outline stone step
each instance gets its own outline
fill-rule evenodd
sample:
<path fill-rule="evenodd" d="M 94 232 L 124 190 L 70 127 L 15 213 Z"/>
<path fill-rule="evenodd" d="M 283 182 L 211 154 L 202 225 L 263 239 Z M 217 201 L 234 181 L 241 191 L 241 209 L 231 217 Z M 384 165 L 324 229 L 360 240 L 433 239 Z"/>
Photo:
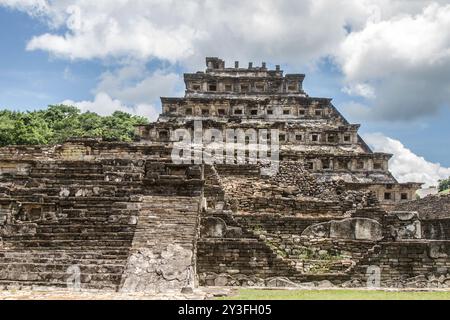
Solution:
<path fill-rule="evenodd" d="M 115 233 L 128 233 L 134 234 L 135 226 L 126 225 L 124 226 L 113 224 L 105 226 L 95 226 L 97 225 L 90 226 L 85 224 L 79 225 L 70 224 L 64 225 L 54 223 L 56 224 L 39 224 L 36 229 L 38 234 L 68 233 L 78 234 L 84 232 L 89 234 L 94 233 L 104 233 L 108 234 Z"/>
<path fill-rule="evenodd" d="M 24 262 L 35 263 L 42 263 L 46 262 L 51 263 L 56 263 L 68 261 L 75 262 L 81 262 L 89 264 L 97 264 L 120 263 L 128 258 L 128 254 L 122 254 L 106 255 L 98 256 L 94 255 L 90 256 L 73 256 L 69 255 L 65 256 L 58 256 L 44 255 L 37 253 L 34 253 L 21 256 L 14 256 L 6 255 L 3 257 L 1 257 L 1 263 L 9 262 L 14 263 L 20 263 Z"/>
<path fill-rule="evenodd" d="M 31 248 L 35 247 L 52 248 L 59 248 L 63 247 L 75 249 L 87 249 L 106 246 L 117 248 L 121 247 L 125 248 L 130 246 L 130 241 L 120 240 L 55 240 L 46 240 L 32 239 L 30 240 L 22 239 L 15 240 L 11 241 L 4 240 L 4 246 L 6 247 L 10 244 L 17 248 Z"/>
<path fill-rule="evenodd" d="M 14 272 L 29 272 L 29 271 L 38 273 L 47 272 L 58 272 L 65 273 L 70 266 L 77 265 L 79 266 L 81 273 L 90 274 L 118 274 L 122 272 L 126 262 L 126 260 L 115 263 L 103 264 L 90 264 L 83 262 L 82 264 L 78 264 L 69 260 L 64 262 L 60 260 L 60 263 L 48 263 L 20 262 L 16 262 L 8 263 L 0 262 L 0 278 L 2 278 L 2 274 L 8 273 L 8 270 L 14 270 Z"/>
<path fill-rule="evenodd" d="M 45 196 L 43 197 L 38 194 L 26 194 L 21 196 L 7 197 L 9 198 L 2 197 L 1 200 L 10 201 L 18 201 L 22 203 L 39 204 L 53 204 L 57 203 L 64 206 L 74 206 L 75 208 L 78 206 L 83 207 L 106 208 L 110 208 L 118 205 L 125 206 L 129 203 L 135 203 L 138 201 L 131 201 L 129 196 L 125 196 L 117 195 L 119 196 L 108 195 L 90 196 L 82 197 L 84 196 L 74 197 Z M 79 186 L 78 189 L 86 189 L 85 187 Z M 43 199 L 43 203 L 39 202 Z"/>
<path fill-rule="evenodd" d="M 67 175 L 88 174 L 104 174 L 103 168 L 34 168 L 30 171 L 32 176 L 43 175 Z"/>
<path fill-rule="evenodd" d="M 14 271 L 8 272 L 0 270 L 0 280 L 6 280 L 15 281 L 19 280 L 28 281 L 40 281 L 47 282 L 47 284 L 52 283 L 52 281 L 66 281 L 70 275 L 64 271 L 65 272 L 33 272 L 29 270 L 18 271 Z M 122 272 L 116 273 L 85 273 L 81 272 L 80 279 L 81 283 L 94 282 L 102 282 L 100 283 L 108 282 L 116 284 L 119 284 L 122 276 Z"/>
<path fill-rule="evenodd" d="M 43 249 L 43 250 L 38 249 L 30 251 L 31 250 L 14 250 L 12 251 L 8 250 L 4 250 L 0 251 L 0 259 L 24 259 L 31 256 L 36 257 L 40 259 L 63 259 L 67 258 L 76 259 L 86 260 L 93 259 L 100 259 L 104 260 L 128 257 L 129 252 L 128 248 L 126 249 L 118 249 L 114 250 L 108 249 L 102 249 L 99 246 L 99 250 L 91 251 L 83 250 L 85 251 L 65 250 L 51 250 L 51 251 Z"/>
<path fill-rule="evenodd" d="M 134 232 L 123 232 L 109 233 L 105 232 L 81 233 L 72 233 L 56 232 L 51 233 L 40 233 L 33 235 L 15 235 L 6 237 L 5 240 L 10 241 L 15 241 L 38 240 L 42 241 L 55 240 L 93 240 L 99 240 L 106 241 L 115 240 L 113 241 L 122 240 L 133 240 Z"/>
<path fill-rule="evenodd" d="M 94 202 L 99 205 L 97 206 L 108 205 L 108 203 L 111 207 L 111 202 L 116 203 L 126 203 L 130 202 L 130 197 L 128 196 L 119 197 L 111 196 L 83 196 L 75 197 L 71 196 L 69 197 L 59 198 L 60 201 L 63 201 L 63 204 L 76 204 L 74 205 Z M 78 189 L 83 189 L 84 187 L 79 185 Z"/>
<path fill-rule="evenodd" d="M 51 180 L 61 179 L 62 180 L 72 180 L 74 179 L 83 181 L 84 180 L 88 180 L 92 181 L 101 180 L 99 181 L 105 180 L 105 175 L 103 174 L 96 174 L 74 173 L 68 174 L 60 173 L 30 173 L 30 177 L 35 179 L 40 178 L 48 178 Z"/>
<path fill-rule="evenodd" d="M 22 281 L 4 280 L 0 280 L 0 289 L 9 290 L 51 290 L 49 289 L 61 290 L 63 289 L 72 290 L 67 288 L 67 281 L 52 281 L 51 283 L 47 282 L 37 281 L 28 281 L 24 280 Z M 117 291 L 120 284 L 113 284 L 102 282 L 93 282 L 91 283 L 81 283 L 81 289 L 99 289 L 103 291 Z"/>
<path fill-rule="evenodd" d="M 128 216 L 114 217 L 117 218 L 121 218 L 121 220 L 113 219 L 112 221 L 111 216 L 95 216 L 84 218 L 59 218 L 55 221 L 42 221 L 38 222 L 40 226 L 62 226 L 87 227 L 103 226 L 107 223 L 107 226 L 121 227 L 125 227 L 133 225 L 124 220 L 128 220 L 136 215 L 130 215 Z"/>

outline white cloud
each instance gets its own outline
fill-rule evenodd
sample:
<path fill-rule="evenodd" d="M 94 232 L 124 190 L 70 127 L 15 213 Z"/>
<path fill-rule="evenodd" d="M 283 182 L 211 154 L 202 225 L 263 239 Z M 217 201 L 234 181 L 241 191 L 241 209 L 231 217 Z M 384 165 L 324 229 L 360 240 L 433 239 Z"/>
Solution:
<path fill-rule="evenodd" d="M 296 1 L 292 0 L 250 0 L 246 1 L 234 0 L 191 0 L 175 1 L 147 0 L 95 1 L 73 0 L 45 1 L 40 0 L 52 25 L 61 27 L 49 33 L 34 36 L 26 47 L 30 50 L 43 50 L 55 55 L 69 59 L 118 58 L 130 58 L 147 60 L 155 58 L 171 61 L 197 61 L 207 55 L 220 55 L 226 58 L 265 59 L 273 59 L 273 62 L 302 64 L 333 52 L 337 46 L 346 36 L 345 26 L 349 23 L 360 25 L 372 14 L 361 1 L 335 0 Z M 29 12 L 32 7 L 22 5 L 23 1 L 1 0 L 0 4 L 7 2 L 12 7 Z"/>
<path fill-rule="evenodd" d="M 358 83 L 354 84 L 350 84 L 342 89 L 343 92 L 349 94 L 347 95 L 359 96 L 370 99 L 372 99 L 376 97 L 374 88 L 371 86 L 367 84 L 363 83 Z"/>
<path fill-rule="evenodd" d="M 425 187 L 431 186 L 435 186 L 438 184 L 438 180 L 448 178 L 450 175 L 450 168 L 443 167 L 438 163 L 433 163 L 428 161 L 424 158 L 415 154 L 404 146 L 400 141 L 387 137 L 380 133 L 373 133 L 364 135 L 365 140 L 375 151 L 380 152 L 390 153 L 394 155 L 390 162 L 390 169 L 394 176 L 401 182 L 420 182 L 425 183 Z"/>
<path fill-rule="evenodd" d="M 162 70 L 157 70 L 153 72 L 149 72 L 144 65 L 136 64 L 129 64 L 112 71 L 107 71 L 100 76 L 100 80 L 94 92 L 106 92 L 111 96 L 128 104 L 134 104 L 153 103 L 158 101 L 160 96 L 177 95 L 182 94 L 181 89 L 184 88 L 184 83 L 181 77 L 175 73 Z"/>
<path fill-rule="evenodd" d="M 27 12 L 29 15 L 34 16 L 48 13 L 49 9 L 49 8 L 48 4 L 46 0 L 0 0 L 0 5 L 11 8 L 16 9 Z"/>
<path fill-rule="evenodd" d="M 178 87 L 181 87 L 182 80 L 177 74 L 161 70 L 157 70 L 151 73 L 142 64 L 128 64 L 112 71 L 107 71 L 100 76 L 100 80 L 97 86 L 93 91 L 95 98 L 91 101 L 79 101 L 67 100 L 62 103 L 76 106 L 83 111 L 91 111 L 103 115 L 107 115 L 111 114 L 116 110 L 147 117 L 152 121 L 156 120 L 161 110 L 159 100 L 161 96 L 181 95 L 181 92 L 177 92 Z"/>
<path fill-rule="evenodd" d="M 270 63 L 288 64 L 294 67 L 307 65 L 325 57 L 333 57 L 345 76 L 343 91 L 351 95 L 356 95 L 370 100 L 368 113 L 373 120 L 397 120 L 406 121 L 436 114 L 441 107 L 450 105 L 450 5 L 447 0 L 274 0 L 122 0 L 118 1 L 102 0 L 95 1 L 75 0 L 0 0 L 1 5 L 27 12 L 31 15 L 45 16 L 52 28 L 48 33 L 35 35 L 27 44 L 28 50 L 42 50 L 64 59 L 100 59 L 126 65 L 130 60 L 144 63 L 156 59 L 177 63 L 193 69 L 203 66 L 204 56 L 219 56 L 231 61 L 238 59 L 259 63 L 263 59 Z"/>
<path fill-rule="evenodd" d="M 341 108 L 342 113 L 348 116 L 349 116 L 348 120 L 360 122 L 366 121 L 370 118 L 372 110 L 372 109 L 367 106 L 367 105 L 357 102 L 353 101 L 349 101 L 342 104 L 340 110 Z"/>
<path fill-rule="evenodd" d="M 387 120 L 409 120 L 418 118 L 428 115 L 435 115 L 442 106 L 449 106 L 450 96 L 450 4 L 444 5 L 433 3 L 423 8 L 421 12 L 413 14 L 398 13 L 390 18 L 385 20 L 369 21 L 361 30 L 350 33 L 342 43 L 336 59 L 342 68 L 348 83 L 365 83 L 373 87 L 377 97 L 374 102 L 370 111 L 372 119 Z"/>
<path fill-rule="evenodd" d="M 97 113 L 97 114 L 105 116 L 106 115 L 111 115 L 115 111 L 121 111 L 136 115 L 143 116 L 147 117 L 150 121 L 155 121 L 157 118 L 160 111 L 158 108 L 152 105 L 144 104 L 139 104 L 135 106 L 128 106 L 124 105 L 121 101 L 116 99 L 112 99 L 107 93 L 101 92 L 95 96 L 94 101 L 80 101 L 78 102 L 70 100 L 66 100 L 62 102 L 62 104 L 75 106 L 84 112 L 88 111 Z"/>
<path fill-rule="evenodd" d="M 344 72 L 349 79 L 356 80 L 385 77 L 395 73 L 400 70 L 423 65 L 432 66 L 447 60 L 450 56 L 450 5 L 444 6 L 433 4 L 424 9 L 422 13 L 416 16 L 404 15 L 387 20 L 375 22 L 368 22 L 363 30 L 349 34 L 342 44 L 340 55 Z"/>

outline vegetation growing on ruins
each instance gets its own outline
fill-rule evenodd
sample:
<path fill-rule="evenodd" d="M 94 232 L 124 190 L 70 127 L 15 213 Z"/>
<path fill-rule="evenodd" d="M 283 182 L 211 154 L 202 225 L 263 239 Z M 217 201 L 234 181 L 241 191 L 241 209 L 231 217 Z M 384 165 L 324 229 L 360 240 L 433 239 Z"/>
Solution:
<path fill-rule="evenodd" d="M 146 118 L 132 115 L 124 112 L 118 111 L 114 112 L 111 116 L 101 116 L 92 112 L 81 112 L 77 107 L 62 105 L 54 105 L 42 110 L 22 112 L 4 110 L 0 111 L 0 146 L 13 145 L 41 145 L 62 143 L 67 139 L 73 137 L 89 137 L 102 138 L 107 141 L 131 141 L 135 138 L 134 125 L 149 123 Z"/>

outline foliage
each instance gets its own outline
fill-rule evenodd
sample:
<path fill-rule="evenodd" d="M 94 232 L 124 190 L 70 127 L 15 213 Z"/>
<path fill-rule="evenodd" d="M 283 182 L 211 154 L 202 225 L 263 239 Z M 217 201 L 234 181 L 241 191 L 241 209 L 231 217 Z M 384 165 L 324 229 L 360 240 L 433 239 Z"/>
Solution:
<path fill-rule="evenodd" d="M 439 181 L 439 192 L 440 192 L 450 189 L 450 176 L 448 179 L 444 179 Z"/>
<path fill-rule="evenodd" d="M 61 143 L 69 138 L 76 137 L 84 137 L 101 138 L 107 141 L 131 141 L 135 138 L 134 127 L 136 125 L 149 123 L 144 117 L 135 116 L 124 112 L 115 111 L 111 116 L 99 116 L 98 114 L 90 112 L 81 113 L 76 107 L 63 105 L 53 105 L 44 110 L 21 112 L 5 110 L 0 111 L 0 146 L 13 145 L 32 145 L 55 144 Z"/>

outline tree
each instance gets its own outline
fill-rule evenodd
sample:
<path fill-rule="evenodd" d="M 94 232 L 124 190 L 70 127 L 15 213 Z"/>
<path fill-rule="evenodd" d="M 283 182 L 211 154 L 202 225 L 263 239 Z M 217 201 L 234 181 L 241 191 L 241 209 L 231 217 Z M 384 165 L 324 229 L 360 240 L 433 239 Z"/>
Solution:
<path fill-rule="evenodd" d="M 103 129 L 104 129 L 102 136 L 105 140 L 110 141 L 131 141 L 135 137 L 135 133 L 134 126 L 140 124 L 145 123 L 146 119 L 142 117 L 133 116 L 127 113 L 119 111 L 115 111 L 111 116 L 105 117 L 102 120 Z"/>
<path fill-rule="evenodd" d="M 35 114 L 31 113 L 21 113 L 15 123 L 15 144 L 26 145 L 36 145 L 47 144 L 51 138 L 52 132 L 45 120 L 41 118 Z"/>
<path fill-rule="evenodd" d="M 0 111 L 0 143 L 2 146 L 7 145 L 15 144 L 16 140 L 16 135 L 17 133 L 15 129 L 17 120 L 15 119 L 14 118 L 14 114 L 10 111 L 4 110 L 6 111 Z"/>
<path fill-rule="evenodd" d="M 448 179 L 444 179 L 439 181 L 439 192 L 440 192 L 450 189 L 450 176 Z"/>
<path fill-rule="evenodd" d="M 131 141 L 135 138 L 134 127 L 136 125 L 148 123 L 147 119 L 141 117 L 118 111 L 109 116 L 104 117 L 92 112 L 81 113 L 76 107 L 63 105 L 53 105 L 43 110 L 28 112 L 18 112 L 6 110 L 0 111 L 0 146 L 17 144 L 28 145 L 53 144 L 62 143 L 69 138 L 74 137 L 85 137 L 102 138 L 107 141 Z"/>

